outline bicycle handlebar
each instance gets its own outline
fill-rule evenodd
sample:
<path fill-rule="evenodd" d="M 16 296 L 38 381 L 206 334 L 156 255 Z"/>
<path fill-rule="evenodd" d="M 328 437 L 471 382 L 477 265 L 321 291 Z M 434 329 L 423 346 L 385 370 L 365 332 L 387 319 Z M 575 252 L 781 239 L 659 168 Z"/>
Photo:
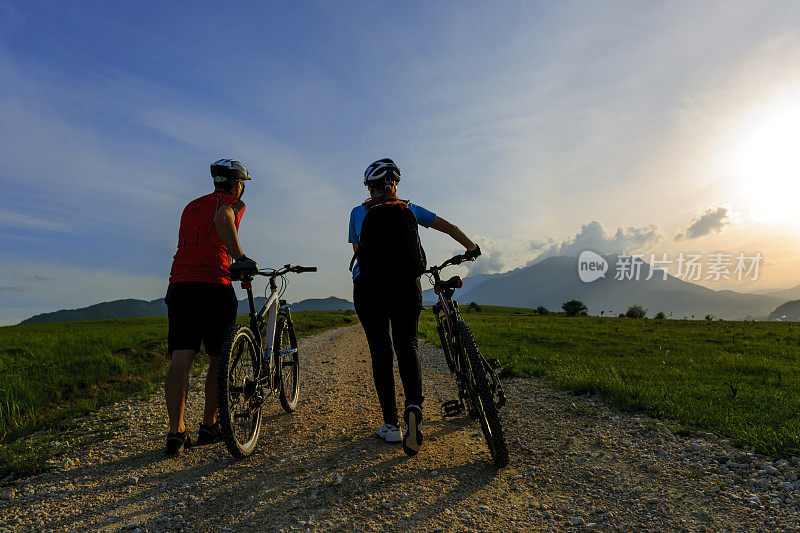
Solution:
<path fill-rule="evenodd" d="M 480 247 L 478 247 L 472 251 L 468 251 L 463 254 L 457 255 L 447 260 L 440 265 L 429 268 L 423 273 L 433 273 L 433 271 L 439 271 L 449 266 L 456 266 L 462 263 L 476 258 L 481 255 Z"/>
<path fill-rule="evenodd" d="M 310 267 L 306 267 L 297 265 L 286 264 L 283 268 L 277 269 L 267 269 L 259 270 L 257 274 L 258 275 L 270 277 L 275 277 L 284 275 L 290 272 L 298 273 L 311 272 L 315 272 L 319 269 L 314 266 Z"/>

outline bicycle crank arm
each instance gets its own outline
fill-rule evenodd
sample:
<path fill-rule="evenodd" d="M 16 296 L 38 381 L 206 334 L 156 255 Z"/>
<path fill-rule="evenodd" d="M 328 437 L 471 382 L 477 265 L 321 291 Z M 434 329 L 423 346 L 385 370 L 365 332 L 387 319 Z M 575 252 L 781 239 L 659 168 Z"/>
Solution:
<path fill-rule="evenodd" d="M 270 374 L 260 377 L 258 381 L 258 385 L 261 387 L 267 386 L 270 387 L 271 385 L 272 378 L 271 373 Z"/>

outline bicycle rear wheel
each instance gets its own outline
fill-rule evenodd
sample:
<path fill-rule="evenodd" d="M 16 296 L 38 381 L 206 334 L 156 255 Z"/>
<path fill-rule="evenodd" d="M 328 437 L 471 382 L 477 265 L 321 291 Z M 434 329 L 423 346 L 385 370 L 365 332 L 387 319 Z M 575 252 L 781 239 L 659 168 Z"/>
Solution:
<path fill-rule="evenodd" d="M 254 336 L 250 328 L 240 325 L 233 329 L 230 336 L 223 349 L 219 363 L 218 392 L 219 419 L 225 442 L 230 454 L 242 459 L 252 453 L 258 441 L 262 419 L 261 407 L 263 403 L 262 387 L 258 386 L 259 358 Z"/>
<path fill-rule="evenodd" d="M 275 356 L 280 366 L 280 389 L 279 398 L 283 409 L 287 412 L 293 412 L 297 405 L 299 394 L 299 355 L 296 337 L 293 329 L 285 317 L 280 317 L 277 323 L 276 330 Z"/>
<path fill-rule="evenodd" d="M 469 327 L 464 321 L 458 321 L 455 325 L 460 344 L 466 355 L 466 366 L 469 382 L 467 387 L 471 405 L 477 415 L 480 424 L 495 466 L 499 468 L 507 466 L 509 461 L 508 452 L 493 393 L 490 388 L 485 366 Z"/>

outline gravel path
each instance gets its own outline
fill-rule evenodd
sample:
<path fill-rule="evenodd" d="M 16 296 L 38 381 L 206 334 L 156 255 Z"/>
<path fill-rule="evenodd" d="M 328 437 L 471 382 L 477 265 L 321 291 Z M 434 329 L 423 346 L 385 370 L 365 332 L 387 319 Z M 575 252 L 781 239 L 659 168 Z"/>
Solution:
<path fill-rule="evenodd" d="M 499 472 L 493 467 L 477 423 L 465 418 L 441 419 L 438 406 L 456 392 L 438 349 L 421 345 L 426 391 L 425 446 L 416 458 L 407 458 L 400 447 L 386 444 L 372 434 L 380 421 L 362 329 L 356 326 L 326 332 L 300 341 L 303 376 L 301 402 L 295 414 L 284 414 L 276 400 L 268 403 L 260 444 L 251 459 L 232 461 L 223 444 L 192 449 L 178 458 L 165 458 L 162 453 L 166 419 L 162 396 L 119 403 L 87 419 L 87 423 L 115 414 L 124 416 L 130 428 L 120 428 L 113 440 L 68 453 L 54 470 L 0 489 L 0 530 L 254 531 L 405 530 L 426 531 L 633 530 L 742 531 L 800 530 L 800 481 L 797 461 L 770 463 L 709 434 L 702 439 L 675 437 L 658 421 L 609 409 L 592 397 L 576 397 L 547 388 L 538 380 L 516 379 L 504 381 L 509 404 L 501 411 L 511 454 L 511 465 Z M 195 429 L 201 405 L 200 390 L 193 383 L 188 420 Z"/>

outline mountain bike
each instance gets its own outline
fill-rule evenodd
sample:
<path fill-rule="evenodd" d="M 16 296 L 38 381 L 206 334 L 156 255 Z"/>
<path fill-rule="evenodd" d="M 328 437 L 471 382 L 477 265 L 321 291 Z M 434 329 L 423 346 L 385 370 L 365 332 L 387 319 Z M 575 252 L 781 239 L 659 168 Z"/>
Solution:
<path fill-rule="evenodd" d="M 440 265 L 429 268 L 425 273 L 431 275 L 435 294 L 439 297 L 432 309 L 447 364 L 456 381 L 458 388 L 458 399 L 446 402 L 441 406 L 445 416 L 456 416 L 466 409 L 471 418 L 478 419 L 494 463 L 496 467 L 501 468 L 507 465 L 509 460 L 507 448 L 497 409 L 505 405 L 506 399 L 498 377 L 495 371 L 500 366 L 496 359 L 486 359 L 480 352 L 469 327 L 460 314 L 457 301 L 453 299 L 454 291 L 464 285 L 459 275 L 444 281 L 440 279 L 440 271 L 449 266 L 454 266 L 471 259 L 472 255 L 468 253 L 450 258 Z"/>
<path fill-rule="evenodd" d="M 281 297 L 285 291 L 287 282 L 284 276 L 288 273 L 316 272 L 317 268 L 296 266 L 290 264 L 278 269 L 267 269 L 257 270 L 241 276 L 241 287 L 247 291 L 249 307 L 249 326 L 237 324 L 232 330 L 223 348 L 219 363 L 218 390 L 219 419 L 227 448 L 234 457 L 243 458 L 251 454 L 256 447 L 262 423 L 262 407 L 267 397 L 273 395 L 278 397 L 285 412 L 295 411 L 299 394 L 299 354 L 290 309 Z M 268 298 L 265 287 L 265 303 L 256 313 L 252 287 L 252 281 L 256 275 L 269 277 L 268 287 L 270 291 Z"/>

